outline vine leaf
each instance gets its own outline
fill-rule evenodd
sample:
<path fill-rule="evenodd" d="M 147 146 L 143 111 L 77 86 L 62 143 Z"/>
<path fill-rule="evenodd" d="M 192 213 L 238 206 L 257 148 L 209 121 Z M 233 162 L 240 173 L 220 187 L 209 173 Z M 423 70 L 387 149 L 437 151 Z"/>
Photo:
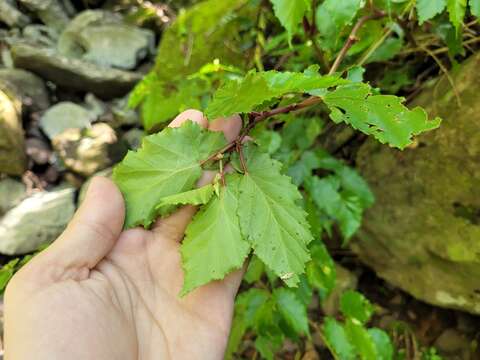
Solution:
<path fill-rule="evenodd" d="M 470 0 L 469 2 L 470 10 L 473 15 L 477 17 L 480 17 L 480 0 Z"/>
<path fill-rule="evenodd" d="M 223 84 L 216 92 L 212 100 L 206 110 L 206 114 L 209 119 L 229 116 L 236 113 L 247 113 L 252 111 L 258 106 L 269 100 L 280 97 L 289 93 L 311 93 L 316 95 L 319 90 L 325 89 L 340 84 L 344 84 L 350 81 L 342 79 L 336 74 L 332 75 L 322 76 L 317 72 L 318 68 L 313 66 L 302 73 L 298 72 L 279 72 L 275 71 L 259 72 L 249 72 L 243 79 L 237 80 L 230 80 Z"/>
<path fill-rule="evenodd" d="M 280 173 L 281 163 L 271 159 L 268 155 L 259 152 L 254 145 L 245 147 L 246 167 L 249 171 L 242 176 L 239 188 L 239 198 L 241 205 L 238 210 L 241 229 L 247 241 L 251 243 L 255 254 L 278 276 L 289 286 L 296 286 L 299 281 L 299 274 L 304 272 L 305 264 L 310 258 L 306 246 L 312 239 L 305 211 L 295 203 L 302 198 L 297 188 L 293 185 L 290 178 Z"/>
<path fill-rule="evenodd" d="M 172 205 L 184 205 L 188 204 L 195 205 L 200 205 L 208 203 L 212 196 L 214 192 L 214 188 L 213 184 L 209 184 L 202 187 L 162 198 L 159 203 L 155 208 L 158 209 L 165 206 Z"/>
<path fill-rule="evenodd" d="M 241 233 L 237 215 L 238 201 L 238 188 L 241 176 L 240 174 L 226 175 L 227 186 L 221 187 L 219 196 L 213 197 L 208 204 L 197 213 L 186 229 L 186 234 L 181 247 L 182 262 L 185 276 L 181 296 L 185 295 L 194 289 L 213 280 L 223 279 L 230 272 L 241 267 L 251 248 L 250 244 L 244 240 Z"/>
<path fill-rule="evenodd" d="M 306 307 L 292 290 L 284 288 L 279 288 L 274 290 L 273 295 L 276 301 L 279 310 L 285 320 L 293 329 L 297 334 L 301 335 L 305 335 L 309 334 L 308 316 Z"/>
<path fill-rule="evenodd" d="M 120 189 L 124 197 L 126 205 L 126 217 L 124 226 L 128 228 L 140 225 L 147 227 L 152 223 L 160 212 L 156 207 L 165 197 L 191 190 L 201 175 L 200 161 L 206 158 L 212 153 L 222 147 L 227 142 L 221 132 L 208 132 L 195 123 L 188 121 L 178 128 L 166 128 L 161 132 L 144 138 L 141 149 L 135 152 L 130 151 L 123 160 L 114 170 L 113 179 Z"/>
<path fill-rule="evenodd" d="M 439 117 L 429 121 L 425 110 L 419 107 L 410 110 L 402 104 L 403 98 L 390 95 L 373 95 L 372 90 L 369 85 L 361 83 L 357 83 L 348 85 L 341 86 L 323 96 L 323 100 L 331 110 L 330 116 L 333 121 L 337 123 L 344 122 L 361 131 L 368 135 L 372 135 L 382 143 L 387 143 L 391 146 L 403 149 L 412 142 L 412 137 L 425 131 L 435 129 L 440 125 L 441 120 Z"/>
<path fill-rule="evenodd" d="M 426 21 L 431 19 L 442 12 L 445 8 L 448 0 L 417 0 L 416 4 L 417 14 L 418 12 L 419 23 L 422 24 Z"/>
<path fill-rule="evenodd" d="M 305 15 L 309 10 L 311 6 L 311 0 L 270 0 L 273 5 L 273 8 L 275 15 L 279 20 L 282 25 L 286 30 L 290 41 L 297 30 L 299 24 L 302 20 Z"/>
<path fill-rule="evenodd" d="M 447 9 L 449 14 L 449 18 L 458 33 L 460 31 L 463 21 L 466 12 L 467 0 L 447 0 Z"/>

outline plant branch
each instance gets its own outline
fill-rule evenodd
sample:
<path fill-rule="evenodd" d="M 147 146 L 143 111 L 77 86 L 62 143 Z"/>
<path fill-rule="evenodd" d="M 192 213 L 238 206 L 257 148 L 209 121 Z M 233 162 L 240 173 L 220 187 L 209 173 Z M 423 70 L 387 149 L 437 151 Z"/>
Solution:
<path fill-rule="evenodd" d="M 345 43 L 336 58 L 329 72 L 329 74 L 336 72 L 338 68 L 344 59 L 347 54 L 348 50 L 358 41 L 357 33 L 363 26 L 367 21 L 381 18 L 386 16 L 386 12 L 376 10 L 373 14 L 366 15 L 360 18 L 354 26 L 347 39 Z"/>

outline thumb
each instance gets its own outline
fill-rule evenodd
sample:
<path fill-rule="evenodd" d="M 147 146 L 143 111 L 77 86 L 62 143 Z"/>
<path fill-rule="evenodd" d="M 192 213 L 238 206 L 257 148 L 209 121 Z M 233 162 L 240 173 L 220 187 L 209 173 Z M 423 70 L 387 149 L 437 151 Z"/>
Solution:
<path fill-rule="evenodd" d="M 94 177 L 89 186 L 84 200 L 64 232 L 53 244 L 42 253 L 44 260 L 48 260 L 65 269 L 79 270 L 87 268 L 92 270 L 110 251 L 119 237 L 123 226 L 125 210 L 123 198 L 115 184 L 110 180 L 104 177 Z"/>

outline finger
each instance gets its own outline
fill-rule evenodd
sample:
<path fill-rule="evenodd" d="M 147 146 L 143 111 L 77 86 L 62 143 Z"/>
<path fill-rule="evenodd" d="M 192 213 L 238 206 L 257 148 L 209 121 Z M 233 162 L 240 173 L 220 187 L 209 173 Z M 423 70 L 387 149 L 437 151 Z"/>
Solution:
<path fill-rule="evenodd" d="M 174 127 L 179 127 L 186 121 L 190 120 L 198 124 L 202 127 L 204 128 L 208 128 L 208 121 L 201 111 L 200 111 L 193 109 L 189 109 L 179 114 L 168 126 L 171 127 L 176 128 Z"/>
<path fill-rule="evenodd" d="M 65 269 L 92 269 L 109 253 L 120 235 L 123 226 L 125 211 L 123 197 L 114 183 L 109 179 L 97 176 L 93 178 L 88 188 L 85 199 L 62 235 L 47 249 L 42 254 L 42 258 L 51 261 Z"/>
<path fill-rule="evenodd" d="M 219 118 L 211 122 L 209 126 L 209 130 L 216 131 L 223 131 L 226 139 L 230 142 L 234 140 L 239 134 L 241 130 L 242 126 L 242 118 L 238 115 L 234 115 L 227 118 Z"/>

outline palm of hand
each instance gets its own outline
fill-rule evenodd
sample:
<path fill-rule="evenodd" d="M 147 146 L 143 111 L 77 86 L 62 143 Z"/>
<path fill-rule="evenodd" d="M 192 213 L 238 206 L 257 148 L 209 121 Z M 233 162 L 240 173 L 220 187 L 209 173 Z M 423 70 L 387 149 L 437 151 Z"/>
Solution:
<path fill-rule="evenodd" d="M 178 297 L 183 281 L 179 248 L 184 231 L 195 211 L 194 207 L 185 207 L 169 217 L 158 222 L 151 231 L 133 229 L 121 232 L 124 210 L 122 196 L 110 180 L 99 178 L 91 187 L 81 208 L 65 232 L 51 247 L 36 257 L 17 274 L 7 290 L 6 298 L 5 325 L 6 359 L 31 359 L 34 353 L 36 359 L 213 359 L 222 359 L 230 329 L 234 298 L 241 280 L 242 271 L 234 272 L 225 279 L 199 288 L 183 298 Z"/>

